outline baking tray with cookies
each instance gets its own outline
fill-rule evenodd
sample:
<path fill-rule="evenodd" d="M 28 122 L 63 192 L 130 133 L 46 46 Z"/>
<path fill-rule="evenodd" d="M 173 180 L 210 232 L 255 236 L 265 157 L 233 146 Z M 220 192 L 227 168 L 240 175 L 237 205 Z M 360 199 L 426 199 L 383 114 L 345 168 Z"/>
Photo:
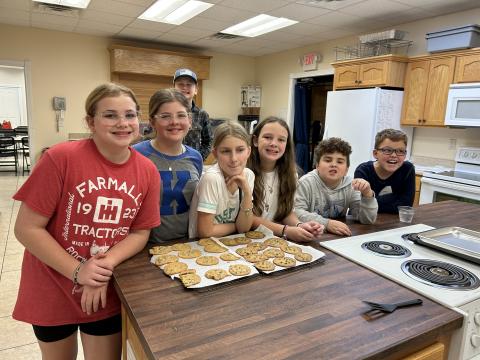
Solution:
<path fill-rule="evenodd" d="M 259 275 L 260 273 L 267 274 L 277 273 L 281 271 L 303 268 L 323 262 L 325 254 L 309 246 L 305 246 L 293 243 L 281 238 L 275 237 L 269 229 L 261 225 L 254 231 L 250 231 L 244 234 L 236 234 L 219 238 L 205 238 L 194 242 L 152 247 L 149 251 L 152 256 L 151 262 L 161 268 L 165 274 L 173 279 L 178 278 L 186 288 L 195 289 L 215 288 Z"/>

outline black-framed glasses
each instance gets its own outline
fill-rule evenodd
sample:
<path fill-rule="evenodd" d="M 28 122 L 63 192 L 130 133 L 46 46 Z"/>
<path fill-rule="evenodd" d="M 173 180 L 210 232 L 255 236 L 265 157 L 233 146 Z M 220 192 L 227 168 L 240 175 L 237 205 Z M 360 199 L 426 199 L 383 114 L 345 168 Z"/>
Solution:
<path fill-rule="evenodd" d="M 115 123 L 119 121 L 123 118 L 124 119 L 128 122 L 136 122 L 140 115 L 140 113 L 136 111 L 127 112 L 123 115 L 113 111 L 107 111 L 99 114 L 101 118 L 108 122 L 113 123 Z"/>
<path fill-rule="evenodd" d="M 187 121 L 191 115 L 187 112 L 180 112 L 176 114 L 166 113 L 157 114 L 153 116 L 156 120 L 160 120 L 165 122 L 169 122 L 175 119 L 178 121 Z"/>
<path fill-rule="evenodd" d="M 395 149 L 386 147 L 384 148 L 380 148 L 376 149 L 376 150 L 381 152 L 386 155 L 391 155 L 394 153 L 398 156 L 406 156 L 407 152 L 407 150 L 399 149 Z"/>

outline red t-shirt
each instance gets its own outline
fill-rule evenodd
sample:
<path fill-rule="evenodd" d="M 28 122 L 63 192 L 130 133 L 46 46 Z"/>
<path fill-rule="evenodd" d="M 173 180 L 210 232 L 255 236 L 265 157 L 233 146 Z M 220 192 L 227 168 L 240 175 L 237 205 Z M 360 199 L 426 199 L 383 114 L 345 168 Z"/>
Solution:
<path fill-rule="evenodd" d="M 100 250 L 106 250 L 122 240 L 134 229 L 149 229 L 160 224 L 159 200 L 160 188 L 160 180 L 158 171 L 153 163 L 132 149 L 130 159 L 125 163 L 120 165 L 109 162 L 99 153 L 92 139 L 58 144 L 48 150 L 34 168 L 30 176 L 13 198 L 24 203 L 34 211 L 50 219 L 46 229 L 67 252 L 78 260 L 87 259 Z M 107 292 L 107 307 L 89 315 L 83 312 L 80 305 L 81 293 L 72 295 L 73 281 L 62 275 L 39 260 L 26 249 L 24 254 L 19 292 L 13 315 L 15 319 L 37 325 L 49 326 L 96 321 L 104 319 L 119 313 L 120 303 L 111 281 Z"/>

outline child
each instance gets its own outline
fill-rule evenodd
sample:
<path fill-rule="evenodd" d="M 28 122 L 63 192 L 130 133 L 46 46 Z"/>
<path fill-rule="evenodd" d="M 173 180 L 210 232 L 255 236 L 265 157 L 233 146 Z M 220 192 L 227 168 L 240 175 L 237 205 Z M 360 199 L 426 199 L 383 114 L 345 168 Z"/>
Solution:
<path fill-rule="evenodd" d="M 368 182 L 363 179 L 351 179 L 347 174 L 350 163 L 351 146 L 340 138 L 330 138 L 320 142 L 315 151 L 315 157 L 317 161 L 316 169 L 311 171 L 300 179 L 295 200 L 295 211 L 300 221 L 315 220 L 324 225 L 329 232 L 340 235 L 352 235 L 349 228 L 344 222 L 333 220 L 345 216 L 349 208 L 354 220 L 358 220 L 363 224 L 371 224 L 375 222 L 378 208 L 376 200 Z"/>
<path fill-rule="evenodd" d="M 359 178 L 363 178 L 369 182 L 378 202 L 379 209 L 379 213 L 398 213 L 398 206 L 412 206 L 414 200 L 415 190 L 415 169 L 412 163 L 405 161 L 407 152 L 406 148 L 408 139 L 406 134 L 399 130 L 391 129 L 386 129 L 377 133 L 375 140 L 375 149 L 372 151 L 376 161 L 370 161 L 360 164 L 355 171 L 354 177 Z"/>
<path fill-rule="evenodd" d="M 188 108 L 192 115 L 192 123 L 191 128 L 184 140 L 184 143 L 194 148 L 200 152 L 204 161 L 209 155 L 211 150 L 212 140 L 212 133 L 208 113 L 204 110 L 198 107 L 193 100 L 198 91 L 197 75 L 191 69 L 177 69 L 174 75 L 174 79 L 173 81 L 175 89 L 183 93 L 189 102 L 189 106 Z"/>
<path fill-rule="evenodd" d="M 250 152 L 249 136 L 245 130 L 240 124 L 232 122 L 224 122 L 215 129 L 213 148 L 212 152 L 218 162 L 207 170 L 202 176 L 193 197 L 190 213 L 189 234 L 190 238 L 216 236 L 216 237 L 245 232 L 251 229 L 253 217 L 252 212 L 252 191 L 254 183 L 254 174 L 250 169 L 245 168 Z"/>
<path fill-rule="evenodd" d="M 162 224 L 151 231 L 150 241 L 159 243 L 188 236 L 188 225 L 189 211 L 192 197 L 202 172 L 203 163 L 200 153 L 191 147 L 181 144 L 191 126 L 192 121 L 189 111 L 189 103 L 185 96 L 175 89 L 164 89 L 156 92 L 151 98 L 149 104 L 149 121 L 156 134 L 154 139 L 144 141 L 135 145 L 134 148 L 152 161 L 156 165 L 161 177 L 161 203 L 160 212 L 162 216 Z"/>
<path fill-rule="evenodd" d="M 275 117 L 268 117 L 256 126 L 252 135 L 253 149 L 247 165 L 255 173 L 255 182 L 253 194 L 253 227 L 255 228 L 262 224 L 273 231 L 275 235 L 284 237 L 296 241 L 310 241 L 322 234 L 324 226 L 314 221 L 302 223 L 293 211 L 294 196 L 297 185 L 296 167 L 293 144 L 287 123 L 282 119 Z"/>
<path fill-rule="evenodd" d="M 86 101 L 86 122 L 92 134 L 90 139 L 64 143 L 51 147 L 41 158 L 25 183 L 13 197 L 21 203 L 15 226 L 15 236 L 25 247 L 19 292 L 12 318 L 32 324 L 43 358 L 75 359 L 77 351 L 77 329 L 80 329 L 85 358 L 119 359 L 121 354 L 121 325 L 120 302 L 110 280 L 115 267 L 141 250 L 146 244 L 151 228 L 159 224 L 159 173 L 152 163 L 128 146 L 138 135 L 138 102 L 130 89 L 114 84 L 105 84 L 93 89 Z"/>

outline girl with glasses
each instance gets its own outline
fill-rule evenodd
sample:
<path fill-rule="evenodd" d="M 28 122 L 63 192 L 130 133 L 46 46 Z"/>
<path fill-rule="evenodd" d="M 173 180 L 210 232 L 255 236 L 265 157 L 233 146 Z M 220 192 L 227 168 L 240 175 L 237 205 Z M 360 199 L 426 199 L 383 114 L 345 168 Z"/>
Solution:
<path fill-rule="evenodd" d="M 378 213 L 398 213 L 398 206 L 412 206 L 414 200 L 415 190 L 415 169 L 413 164 L 405 160 L 407 152 L 406 148 L 408 139 L 406 134 L 400 130 L 390 129 L 386 129 L 377 133 L 375 139 L 375 148 L 373 151 L 373 155 L 376 161 L 368 161 L 359 165 L 355 171 L 354 178 L 363 178 L 369 182 L 378 202 Z"/>
<path fill-rule="evenodd" d="M 151 98 L 149 104 L 149 121 L 155 132 L 155 138 L 135 144 L 134 148 L 153 162 L 160 174 L 161 179 L 160 200 L 160 211 L 162 219 L 162 224 L 151 231 L 150 241 L 156 243 L 166 242 L 175 239 L 188 237 L 188 225 L 190 205 L 194 191 L 202 173 L 203 163 L 201 154 L 196 150 L 182 143 L 192 124 L 188 100 L 182 93 L 174 89 L 163 89 L 156 92 Z"/>
<path fill-rule="evenodd" d="M 85 359 L 121 359 L 121 326 L 120 303 L 111 281 L 112 273 L 116 266 L 144 248 L 151 228 L 160 224 L 158 204 L 160 183 L 158 173 L 154 165 L 128 146 L 138 135 L 138 102 L 130 89 L 114 84 L 103 84 L 92 90 L 86 101 L 86 121 L 92 135 L 90 139 L 62 143 L 49 148 L 43 155 L 25 183 L 13 197 L 21 203 L 15 226 L 15 236 L 25 247 L 19 292 L 12 318 L 32 324 L 42 353 L 42 358 L 75 359 L 77 355 L 77 332 L 80 328 Z M 105 114 L 115 114 L 115 121 Z"/>

